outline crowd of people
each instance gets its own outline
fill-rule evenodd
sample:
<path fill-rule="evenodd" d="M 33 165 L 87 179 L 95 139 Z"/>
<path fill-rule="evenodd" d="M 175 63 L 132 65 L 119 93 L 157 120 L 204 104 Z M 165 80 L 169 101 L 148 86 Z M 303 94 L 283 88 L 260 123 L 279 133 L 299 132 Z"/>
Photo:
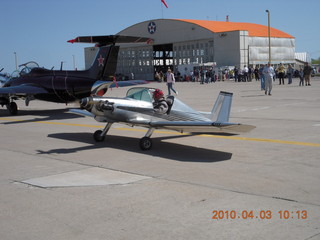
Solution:
<path fill-rule="evenodd" d="M 282 64 L 275 68 L 269 63 L 269 64 L 257 66 L 255 68 L 244 66 L 242 70 L 235 66 L 233 69 L 227 68 L 220 68 L 216 69 L 212 68 L 198 67 L 193 69 L 190 74 L 181 76 L 181 75 L 178 71 L 175 75 L 170 68 L 169 68 L 165 74 L 161 71 L 155 73 L 155 79 L 160 82 L 167 81 L 168 93 L 171 96 L 171 91 L 178 95 L 178 91 L 173 88 L 175 81 L 186 81 L 199 82 L 200 84 L 211 83 L 218 81 L 223 81 L 232 79 L 236 82 L 249 82 L 254 79 L 261 82 L 261 90 L 264 90 L 266 95 L 271 95 L 273 82 L 275 82 L 277 77 L 279 80 L 279 85 L 285 85 L 285 78 L 289 79 L 288 80 L 287 84 L 292 84 L 293 77 L 297 77 L 300 79 L 299 86 L 312 86 L 310 81 L 312 72 L 315 70 L 307 63 L 298 70 L 293 68 L 291 64 L 286 67 Z"/>
<path fill-rule="evenodd" d="M 186 74 L 181 74 L 178 70 L 174 73 L 177 82 L 181 81 L 185 81 L 200 82 L 201 84 L 205 83 L 209 83 L 219 81 L 223 81 L 233 79 L 237 82 L 250 82 L 254 80 L 259 81 L 263 76 L 263 68 L 268 65 L 263 65 L 263 64 L 254 68 L 245 66 L 241 69 L 235 66 L 234 68 L 224 68 L 202 67 L 196 67 L 191 71 Z M 290 63 L 287 67 L 282 64 L 274 68 L 275 73 L 274 75 L 274 79 L 279 78 L 279 84 L 285 84 L 283 79 L 288 78 L 288 84 L 292 84 L 292 78 L 300 78 L 301 73 L 306 69 L 302 67 L 299 69 L 294 69 Z M 161 82 L 166 81 L 167 74 L 160 71 L 155 73 L 155 80 Z M 315 70 L 308 64 L 309 71 L 313 72 Z"/>

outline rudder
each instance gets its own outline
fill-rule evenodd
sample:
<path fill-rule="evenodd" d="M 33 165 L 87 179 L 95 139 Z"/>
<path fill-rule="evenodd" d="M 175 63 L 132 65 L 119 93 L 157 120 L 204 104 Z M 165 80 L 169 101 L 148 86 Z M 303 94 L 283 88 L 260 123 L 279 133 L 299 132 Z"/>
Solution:
<path fill-rule="evenodd" d="M 223 123 L 229 122 L 229 119 L 231 108 L 233 93 L 226 92 L 222 91 L 220 91 L 219 95 L 215 103 L 210 115 L 210 119 L 215 122 L 225 122 Z"/>
<path fill-rule="evenodd" d="M 106 46 L 100 47 L 97 53 L 91 66 L 87 71 L 89 72 L 89 76 L 94 79 L 100 80 L 103 78 L 105 70 L 108 64 L 107 65 L 109 57 L 109 56 L 112 51 L 112 46 L 110 45 L 111 46 Z"/>

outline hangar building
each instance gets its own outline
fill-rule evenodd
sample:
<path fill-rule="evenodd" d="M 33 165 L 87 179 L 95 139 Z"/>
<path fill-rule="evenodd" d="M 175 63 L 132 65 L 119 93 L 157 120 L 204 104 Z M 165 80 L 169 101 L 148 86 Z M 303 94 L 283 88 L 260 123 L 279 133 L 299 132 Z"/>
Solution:
<path fill-rule="evenodd" d="M 129 76 L 133 73 L 136 79 L 145 79 L 150 80 L 154 78 L 155 71 L 161 71 L 165 72 L 169 67 L 177 71 L 179 66 L 194 65 L 198 65 L 209 63 L 218 66 L 236 66 L 242 68 L 246 65 L 253 66 L 267 63 L 269 58 L 269 49 L 268 26 L 251 23 L 228 22 L 203 20 L 167 19 L 157 19 L 155 20 L 150 20 L 135 24 L 121 31 L 117 34 L 122 35 L 148 37 L 154 40 L 152 44 L 138 45 L 121 45 L 118 58 L 117 72 Z M 288 34 L 272 27 L 270 32 L 271 40 L 271 56 L 272 64 L 287 63 L 295 63 L 295 38 Z M 86 67 L 92 64 L 92 59 L 95 54 L 93 48 L 85 49 Z"/>

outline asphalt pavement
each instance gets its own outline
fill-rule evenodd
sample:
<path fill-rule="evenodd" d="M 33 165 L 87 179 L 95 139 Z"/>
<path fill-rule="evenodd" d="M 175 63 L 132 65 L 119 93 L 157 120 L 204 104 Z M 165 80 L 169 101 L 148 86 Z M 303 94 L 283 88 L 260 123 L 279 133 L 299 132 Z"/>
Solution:
<path fill-rule="evenodd" d="M 310 86 L 298 86 L 298 79 L 294 79 L 293 84 L 278 85 L 278 81 L 274 82 L 272 96 L 265 95 L 257 81 L 236 83 L 232 80 L 207 84 L 181 82 L 174 84 L 179 93 L 178 98 L 198 111 L 210 111 L 220 91 L 233 92 L 233 102 L 230 121 L 257 126 L 253 131 L 239 135 L 191 135 L 163 130 L 155 131 L 152 136 L 153 148 L 149 151 L 139 150 L 139 139 L 144 136 L 146 129 L 117 124 L 113 125 L 104 142 L 94 143 L 93 132 L 105 126 L 91 118 L 79 116 L 69 112 L 76 104 L 65 105 L 32 100 L 27 108 L 22 100 L 17 102 L 20 111 L 17 116 L 10 116 L 5 108 L 0 110 L 1 143 L 0 148 L 0 235 L 3 240 L 72 239 L 80 240 L 161 239 L 284 239 L 315 240 L 320 238 L 320 77 L 314 77 Z M 129 88 L 115 88 L 108 91 L 107 96 L 123 97 Z M 151 87 L 161 88 L 167 92 L 165 83 L 150 83 Z"/>

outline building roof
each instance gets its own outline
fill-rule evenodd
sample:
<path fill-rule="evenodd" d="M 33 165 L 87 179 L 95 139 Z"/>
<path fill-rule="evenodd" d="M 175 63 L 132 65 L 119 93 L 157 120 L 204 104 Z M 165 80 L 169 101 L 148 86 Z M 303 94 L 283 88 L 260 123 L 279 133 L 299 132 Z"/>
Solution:
<path fill-rule="evenodd" d="M 258 24 L 251 23 L 231 22 L 220 21 L 198 20 L 178 19 L 174 19 L 181 21 L 190 23 L 198 25 L 211 31 L 217 33 L 221 32 L 236 31 L 248 31 L 249 36 L 256 37 L 268 37 L 268 26 L 266 26 Z M 270 30 L 270 35 L 271 37 L 282 38 L 294 38 L 293 36 L 277 29 L 271 27 Z"/>

